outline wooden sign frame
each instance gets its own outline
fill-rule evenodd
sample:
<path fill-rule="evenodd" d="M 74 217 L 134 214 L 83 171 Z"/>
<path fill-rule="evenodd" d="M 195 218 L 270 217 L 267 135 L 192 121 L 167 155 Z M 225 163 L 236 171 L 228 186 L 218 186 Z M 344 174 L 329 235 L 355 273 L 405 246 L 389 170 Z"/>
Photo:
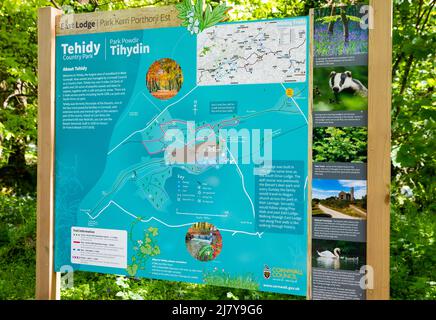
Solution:
<path fill-rule="evenodd" d="M 373 28 L 369 32 L 369 64 L 368 135 L 368 203 L 367 234 L 367 263 L 373 270 L 373 289 L 367 289 L 367 300 L 383 299 L 389 299 L 389 252 L 390 218 L 390 144 L 391 126 L 390 122 L 391 98 L 392 24 L 392 0 L 371 0 L 370 5 L 373 10 Z M 51 7 L 39 9 L 38 28 L 38 75 L 39 79 L 38 102 L 38 172 L 37 195 L 36 299 L 60 299 L 60 274 L 54 271 L 54 143 L 55 113 L 55 52 L 56 20 L 63 12 Z M 308 259 L 308 271 L 312 260 Z M 309 287 L 308 298 L 312 295 Z M 311 14 L 311 25 L 313 25 L 313 18 Z M 309 237 L 311 232 L 309 223 Z M 308 280 L 310 285 L 310 274 Z"/>
<path fill-rule="evenodd" d="M 368 64 L 369 68 L 368 125 L 368 191 L 367 244 L 367 263 L 373 270 L 373 289 L 367 289 L 367 300 L 385 300 L 390 298 L 389 282 L 390 274 L 390 186 L 391 174 L 390 169 L 391 135 L 391 118 L 392 66 L 392 0 L 371 0 L 370 5 L 373 11 L 373 27 L 369 32 L 369 59 Z"/>

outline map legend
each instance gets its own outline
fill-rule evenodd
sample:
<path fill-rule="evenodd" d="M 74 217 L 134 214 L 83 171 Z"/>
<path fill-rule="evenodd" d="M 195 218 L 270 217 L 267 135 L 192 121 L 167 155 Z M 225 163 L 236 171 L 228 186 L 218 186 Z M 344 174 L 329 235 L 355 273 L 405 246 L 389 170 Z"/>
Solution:
<path fill-rule="evenodd" d="M 71 262 L 77 264 L 83 264 L 107 267 L 122 268 L 127 268 L 127 232 L 123 230 L 114 230 L 93 228 L 71 227 Z"/>

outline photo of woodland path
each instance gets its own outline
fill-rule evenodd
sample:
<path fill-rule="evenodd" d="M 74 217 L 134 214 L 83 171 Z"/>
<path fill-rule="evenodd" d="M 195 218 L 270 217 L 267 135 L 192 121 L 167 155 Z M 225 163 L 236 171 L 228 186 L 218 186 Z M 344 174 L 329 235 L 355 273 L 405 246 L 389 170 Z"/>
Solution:
<path fill-rule="evenodd" d="M 315 217 L 345 219 L 366 219 L 367 215 L 367 199 L 366 180 L 329 180 L 313 179 L 312 196 L 312 215 Z"/>
<path fill-rule="evenodd" d="M 150 67 L 147 73 L 146 78 L 146 83 L 148 91 L 156 98 L 163 100 L 167 100 L 175 96 L 180 90 L 183 83 L 183 76 L 181 68 L 179 64 L 175 61 L 168 58 L 164 58 L 154 62 Z"/>
<path fill-rule="evenodd" d="M 360 13 L 361 6 L 356 6 L 344 7 L 335 6 L 327 8 L 319 9 L 317 13 L 318 17 L 315 21 L 315 33 L 314 31 L 315 49 L 315 57 L 347 56 L 368 54 L 368 29 L 362 29 L 360 25 L 361 19 L 364 14 Z"/>

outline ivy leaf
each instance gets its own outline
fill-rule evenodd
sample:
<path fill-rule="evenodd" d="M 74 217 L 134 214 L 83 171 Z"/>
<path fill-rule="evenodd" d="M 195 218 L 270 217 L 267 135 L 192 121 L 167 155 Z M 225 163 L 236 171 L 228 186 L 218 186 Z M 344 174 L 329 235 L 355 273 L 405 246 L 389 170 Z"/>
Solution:
<path fill-rule="evenodd" d="M 146 255 L 150 255 L 151 253 L 152 248 L 150 248 L 152 247 L 148 244 L 145 245 L 140 247 L 140 250 L 142 254 Z"/>
<path fill-rule="evenodd" d="M 153 253 L 154 257 L 155 255 L 159 255 L 160 253 L 160 248 L 157 246 L 156 245 L 153 249 Z"/>
<path fill-rule="evenodd" d="M 136 264 L 131 264 L 133 265 L 129 265 L 126 270 L 131 277 L 132 275 L 132 277 L 136 275 L 138 269 L 138 265 Z"/>
<path fill-rule="evenodd" d="M 158 234 L 158 229 L 153 227 L 149 227 L 148 230 L 151 234 L 152 233 L 153 236 L 157 236 Z"/>

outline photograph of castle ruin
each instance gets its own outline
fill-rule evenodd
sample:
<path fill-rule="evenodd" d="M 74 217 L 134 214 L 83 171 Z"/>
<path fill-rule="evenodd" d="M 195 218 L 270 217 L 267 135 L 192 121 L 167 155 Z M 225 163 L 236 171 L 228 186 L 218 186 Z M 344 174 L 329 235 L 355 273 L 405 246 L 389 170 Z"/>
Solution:
<path fill-rule="evenodd" d="M 312 215 L 318 217 L 345 219 L 366 219 L 367 211 L 367 189 L 365 180 L 330 180 L 314 179 L 312 189 Z"/>

